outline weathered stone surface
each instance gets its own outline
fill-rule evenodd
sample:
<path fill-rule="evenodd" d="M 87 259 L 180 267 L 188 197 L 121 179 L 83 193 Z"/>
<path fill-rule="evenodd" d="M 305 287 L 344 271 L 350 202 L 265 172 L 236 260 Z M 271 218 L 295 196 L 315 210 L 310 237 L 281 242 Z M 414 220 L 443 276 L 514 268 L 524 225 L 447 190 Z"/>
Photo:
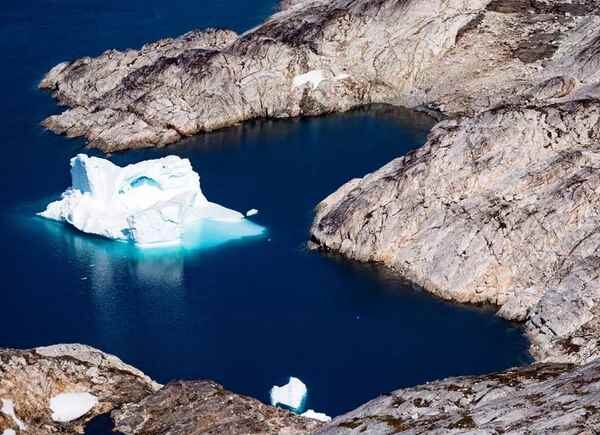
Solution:
<path fill-rule="evenodd" d="M 400 391 L 371 402 L 326 426 L 321 433 L 595 433 L 600 425 L 597 408 L 600 373 L 599 197 L 600 143 L 600 2 L 591 0 L 285 0 L 280 11 L 257 28 L 239 36 L 227 31 L 198 32 L 136 51 L 115 52 L 56 66 L 40 84 L 71 109 L 44 122 L 56 132 L 89 138 L 90 144 L 108 151 L 145 146 L 162 146 L 186 136 L 255 118 L 317 115 L 372 103 L 393 103 L 448 117 L 434 128 L 425 146 L 363 178 L 350 181 L 319 204 L 311 234 L 311 246 L 359 260 L 383 263 L 442 298 L 464 302 L 497 304 L 500 316 L 525 322 L 535 358 L 549 363 L 483 377 L 451 379 Z M 220 387 L 210 383 L 173 383 L 152 397 L 114 413 L 121 427 L 128 431 L 165 430 L 165 422 L 181 422 L 180 431 L 199 424 L 208 431 L 262 430 L 256 421 L 221 419 L 247 399 L 236 397 L 231 404 L 212 400 L 199 405 L 196 389 L 219 398 Z M 295 86 L 299 75 L 320 70 L 320 80 Z M 262 418 L 264 412 L 251 406 L 248 414 Z M 179 397 L 181 406 L 163 407 Z"/>
<path fill-rule="evenodd" d="M 558 75 L 557 66 L 547 68 L 544 62 L 554 56 L 564 59 L 576 54 L 581 38 L 593 38 L 597 31 L 599 18 L 591 14 L 598 2 L 475 0 L 286 0 L 280 11 L 260 26 L 238 37 L 227 31 L 194 32 L 177 39 L 161 41 L 136 51 L 110 51 L 94 59 L 86 58 L 57 65 L 39 85 L 51 91 L 60 103 L 72 107 L 62 114 L 48 118 L 44 123 L 49 129 L 72 136 L 86 136 L 92 145 L 108 151 L 146 146 L 161 146 L 202 131 L 209 131 L 250 119 L 265 117 L 281 118 L 341 111 L 369 103 L 390 103 L 434 108 L 448 114 L 474 113 L 519 99 L 519 95 L 540 82 Z M 586 72 L 569 71 L 563 91 L 575 92 L 586 87 Z M 322 79 L 317 83 L 295 84 L 294 78 L 312 71 L 319 71 Z M 595 65 L 580 63 L 587 72 Z"/>
<path fill-rule="evenodd" d="M 15 406 L 15 414 L 27 427 L 26 433 L 40 435 L 54 433 L 73 433 L 82 432 L 84 424 L 95 416 L 107 412 L 126 403 L 139 401 L 161 387 L 138 370 L 124 363 L 116 357 L 87 346 L 74 344 L 43 347 L 30 350 L 0 349 L 0 399 L 11 400 Z M 69 423 L 57 423 L 52 420 L 49 405 L 50 398 L 60 393 L 89 392 L 98 398 L 99 404 L 82 418 Z M 19 430 L 19 425 L 13 418 L 0 414 L 0 433 L 7 429 Z"/>
<path fill-rule="evenodd" d="M 160 391 L 135 404 L 128 404 L 113 413 L 116 430 L 128 435 L 135 434 L 156 435 L 160 434 L 185 435 L 216 434 L 222 435 L 255 434 L 309 434 L 321 426 L 320 422 L 295 415 L 287 411 L 266 405 L 254 399 L 238 395 L 225 390 L 222 386 L 211 381 L 179 381 L 168 384 Z"/>
<path fill-rule="evenodd" d="M 599 187 L 600 137 L 600 106 L 591 100 L 542 107 L 506 108 L 485 112 L 475 117 L 443 122 L 435 127 L 424 147 L 396 160 L 362 179 L 351 181 L 320 203 L 312 230 L 312 244 L 321 249 L 337 252 L 360 261 L 382 262 L 437 295 L 447 299 L 463 302 L 496 304 L 500 307 L 499 314 L 514 320 L 527 320 L 527 330 L 532 340 L 534 356 L 542 360 L 585 362 L 598 356 L 598 304 L 600 292 L 598 247 L 600 243 Z M 580 344 L 571 343 L 578 336 Z"/>
<path fill-rule="evenodd" d="M 600 426 L 600 361 L 578 368 L 566 364 L 535 364 L 528 367 L 480 377 L 451 378 L 417 387 L 397 391 L 371 401 L 357 409 L 334 420 L 317 433 L 322 435 L 361 434 L 447 434 L 452 433 L 459 434 L 595 434 Z"/>
<path fill-rule="evenodd" d="M 500 76 L 496 70 L 479 80 L 468 78 L 447 96 L 437 94 L 435 108 L 463 115 L 437 124 L 424 147 L 361 179 L 351 181 L 320 203 L 311 233 L 313 247 L 335 252 L 357 260 L 383 263 L 441 297 L 462 302 L 496 304 L 500 315 L 513 320 L 524 321 L 532 341 L 532 352 L 538 360 L 584 363 L 600 356 L 598 345 L 600 339 L 598 261 L 597 249 L 600 242 L 598 176 L 600 106 L 597 97 L 600 80 L 600 25 L 596 2 L 577 3 L 495 0 L 466 28 L 446 59 L 461 51 L 465 59 L 476 60 L 464 50 L 469 46 L 472 53 L 499 55 L 490 44 L 489 33 L 518 26 L 512 38 L 506 32 L 494 43 L 508 48 L 503 62 L 496 56 L 492 63 L 503 70 L 503 84 L 493 85 Z M 442 70 L 459 83 L 458 75 L 467 64 L 454 61 Z"/>

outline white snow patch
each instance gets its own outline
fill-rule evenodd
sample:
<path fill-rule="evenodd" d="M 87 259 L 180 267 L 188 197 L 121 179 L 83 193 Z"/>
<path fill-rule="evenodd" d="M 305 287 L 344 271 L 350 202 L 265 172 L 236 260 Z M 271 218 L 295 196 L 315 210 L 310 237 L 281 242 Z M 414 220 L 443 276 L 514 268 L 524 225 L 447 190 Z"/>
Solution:
<path fill-rule="evenodd" d="M 86 414 L 98 404 L 98 399 L 92 394 L 85 392 L 80 392 L 78 393 L 62 393 L 55 396 L 50 399 L 49 406 L 52 412 L 51 418 L 57 422 L 69 422 L 78 419 Z"/>
<path fill-rule="evenodd" d="M 336 75 L 334 78 L 335 81 L 339 81 L 351 78 L 351 76 L 350 75 L 346 73 L 341 73 L 343 74 Z"/>
<path fill-rule="evenodd" d="M 3 435 L 16 435 L 16 432 L 12 429 L 5 429 L 2 434 Z"/>
<path fill-rule="evenodd" d="M 105 159 L 80 154 L 70 160 L 72 186 L 63 193 L 61 200 L 50 203 L 40 216 L 50 219 L 67 222 L 81 231 L 117 240 L 133 242 L 142 246 L 176 244 L 180 242 L 186 225 L 204 219 L 225 222 L 240 222 L 245 218 L 241 213 L 208 201 L 201 190 L 199 176 L 193 169 L 189 160 L 173 156 L 144 161 L 124 167 L 117 166 Z"/>
<path fill-rule="evenodd" d="M 254 208 L 252 209 L 251 209 L 246 212 L 246 216 L 248 217 L 253 216 L 258 214 L 260 212 L 256 209 Z"/>
<path fill-rule="evenodd" d="M 6 399 L 2 399 L 2 407 L 0 410 L 4 415 L 13 419 L 17 425 L 20 430 L 26 430 L 27 427 L 25 423 L 18 418 L 15 413 L 14 404 L 13 400 Z"/>
<path fill-rule="evenodd" d="M 281 404 L 287 406 L 293 410 L 298 411 L 302 406 L 307 394 L 307 387 L 302 381 L 295 377 L 290 377 L 288 384 L 281 386 L 273 386 L 270 392 L 271 400 L 271 404 L 274 406 Z"/>
<path fill-rule="evenodd" d="M 301 414 L 301 416 L 312 419 L 317 420 L 324 422 L 328 422 L 331 421 L 331 417 L 327 415 L 324 413 L 320 413 L 315 411 L 311 409 L 310 409 L 305 412 Z"/>
<path fill-rule="evenodd" d="M 324 79 L 323 71 L 319 70 L 313 70 L 304 74 L 298 75 L 294 77 L 293 82 L 293 87 L 295 88 L 303 86 L 306 84 L 311 84 L 312 88 L 316 89 Z"/>

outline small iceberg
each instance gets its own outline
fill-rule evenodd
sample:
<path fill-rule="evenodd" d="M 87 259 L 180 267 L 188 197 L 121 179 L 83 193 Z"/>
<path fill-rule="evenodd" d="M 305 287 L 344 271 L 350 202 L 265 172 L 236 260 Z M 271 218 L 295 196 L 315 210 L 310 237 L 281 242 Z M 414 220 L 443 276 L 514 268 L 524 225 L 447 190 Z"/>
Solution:
<path fill-rule="evenodd" d="M 250 217 L 258 214 L 260 212 L 257 209 L 253 208 L 246 212 L 246 217 Z"/>
<path fill-rule="evenodd" d="M 98 399 L 93 395 L 84 391 L 83 393 L 61 393 L 51 398 L 49 405 L 52 412 L 51 418 L 56 422 L 65 423 L 75 420 L 83 416 L 93 409 L 98 403 Z"/>
<path fill-rule="evenodd" d="M 324 413 L 320 413 L 315 411 L 311 409 L 310 409 L 300 415 L 304 417 L 324 422 L 330 422 L 332 418 Z"/>
<path fill-rule="evenodd" d="M 239 224 L 247 223 L 243 214 L 207 200 L 200 188 L 200 177 L 193 169 L 189 160 L 171 156 L 120 167 L 105 159 L 80 154 L 70 160 L 72 186 L 63 193 L 61 199 L 51 203 L 39 215 L 45 218 L 69 223 L 81 231 L 116 240 L 131 242 L 144 247 L 172 245 L 181 243 L 186 228 L 203 221 L 210 221 L 233 225 L 235 234 L 257 235 L 263 232 L 263 227 L 253 224 L 241 231 Z"/>
<path fill-rule="evenodd" d="M 273 386 L 270 392 L 271 402 L 272 406 L 283 405 L 296 412 L 300 411 L 304 404 L 307 393 L 307 387 L 301 380 L 295 377 L 290 377 L 288 383 L 283 386 Z"/>

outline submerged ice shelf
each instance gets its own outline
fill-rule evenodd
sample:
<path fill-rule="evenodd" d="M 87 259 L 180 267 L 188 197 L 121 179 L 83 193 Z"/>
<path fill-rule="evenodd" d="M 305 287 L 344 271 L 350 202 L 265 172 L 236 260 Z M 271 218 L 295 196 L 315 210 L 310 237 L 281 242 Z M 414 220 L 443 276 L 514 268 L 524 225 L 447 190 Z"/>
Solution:
<path fill-rule="evenodd" d="M 50 203 L 40 216 L 50 219 L 67 222 L 83 232 L 121 241 L 128 241 L 144 247 L 150 247 L 181 243 L 188 234 L 195 234 L 195 242 L 204 242 L 200 238 L 207 239 L 209 245 L 237 238 L 260 235 L 265 229 L 247 220 L 243 214 L 207 200 L 201 190 L 199 176 L 193 169 L 189 160 L 171 156 L 120 167 L 105 159 L 80 154 L 70 160 L 72 184 L 62 195 L 60 200 Z"/>

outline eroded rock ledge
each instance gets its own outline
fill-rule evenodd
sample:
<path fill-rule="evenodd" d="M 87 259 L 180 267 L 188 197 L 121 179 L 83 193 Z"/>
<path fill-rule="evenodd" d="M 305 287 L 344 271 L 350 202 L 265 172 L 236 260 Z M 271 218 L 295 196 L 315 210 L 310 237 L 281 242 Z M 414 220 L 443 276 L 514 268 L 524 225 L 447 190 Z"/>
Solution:
<path fill-rule="evenodd" d="M 453 433 L 486 435 L 491 434 L 595 434 L 600 426 L 600 361 L 576 369 L 571 364 L 535 364 L 526 368 L 514 369 L 501 373 L 475 377 L 452 378 L 412 388 L 397 391 L 369 402 L 356 410 L 334 420 L 317 433 L 324 435 L 359 434 L 446 434 Z"/>
<path fill-rule="evenodd" d="M 600 20 L 597 2 L 576 3 L 496 0 L 488 3 L 475 22 L 466 27 L 449 53 L 461 53 L 466 60 L 474 55 L 492 57 L 498 70 L 473 80 L 469 67 L 465 71 L 466 81 L 457 85 L 453 101 L 436 105 L 446 111 L 449 106 L 455 114 L 463 107 L 462 114 L 437 124 L 423 148 L 394 161 L 367 177 L 350 181 L 318 206 L 311 234 L 311 246 L 362 261 L 382 262 L 440 297 L 461 302 L 496 304 L 500 316 L 525 322 L 534 355 L 538 360 L 583 363 L 599 357 L 600 321 L 600 282 L 598 278 L 600 237 L 598 164 L 600 156 L 600 107 L 597 97 L 600 74 Z M 519 41 L 503 32 L 494 46 L 485 45 L 497 31 L 514 27 Z M 467 66 L 454 61 L 444 72 Z M 481 59 L 478 66 L 485 70 L 488 64 Z M 503 78 L 499 89 L 493 80 Z M 499 62 L 501 46 L 505 57 Z M 462 93 L 466 85 L 472 92 Z"/>
<path fill-rule="evenodd" d="M 43 122 L 55 132 L 86 137 L 91 145 L 107 151 L 168 144 L 186 136 L 255 118 L 317 115 L 372 103 L 391 103 L 436 112 L 449 118 L 435 126 L 426 145 L 363 178 L 351 181 L 320 203 L 310 237 L 313 248 L 340 253 L 352 259 L 384 263 L 439 296 L 463 302 L 497 304 L 500 316 L 525 322 L 535 358 L 547 362 L 499 375 L 448 380 L 398 392 L 374 401 L 324 427 L 321 433 L 424 433 L 428 431 L 494 433 L 501 431 L 520 433 L 533 426 L 538 432 L 591 433 L 598 428 L 598 391 L 600 344 L 599 226 L 600 108 L 598 103 L 600 72 L 600 1 L 586 0 L 285 0 L 281 12 L 242 36 L 223 30 L 196 32 L 125 52 L 113 52 L 56 66 L 40 84 L 70 109 Z"/>
<path fill-rule="evenodd" d="M 113 356 L 87 346 L 71 344 L 26 350 L 0 349 L 0 399 L 10 400 L 14 406 L 14 416 L 0 411 L 0 434 L 10 428 L 17 433 L 41 435 L 82 433 L 85 425 L 95 416 L 111 412 L 116 430 L 127 435 L 186 435 L 217 434 L 222 435 L 319 434 L 464 433 L 492 434 L 501 433 L 554 433 L 593 434 L 600 425 L 600 360 L 580 367 L 571 364 L 539 363 L 531 366 L 483 376 L 454 378 L 397 391 L 372 401 L 326 425 L 261 403 L 257 400 L 235 394 L 210 381 L 176 381 L 164 386 L 158 385 L 142 373 Z M 64 392 L 89 392 L 100 400 L 88 414 L 70 423 L 59 423 L 52 420 L 48 406 L 49 398 Z"/>
<path fill-rule="evenodd" d="M 0 434 L 7 430 L 13 430 L 17 433 L 39 435 L 83 433 L 85 425 L 94 417 L 111 412 L 117 430 L 126 435 L 142 434 L 146 435 L 155 434 L 189 435 L 202 434 L 308 434 L 323 426 L 321 422 L 298 416 L 286 411 L 263 404 L 257 400 L 231 393 L 216 383 L 209 381 L 181 381 L 162 386 L 153 381 L 138 370 L 124 363 L 116 357 L 91 347 L 77 344 L 65 344 L 25 350 L 0 349 Z M 63 423 L 53 421 L 49 403 L 50 399 L 59 393 L 92 393 L 98 400 L 98 404 L 88 413 L 74 421 Z M 10 401 L 14 407 L 14 416 L 4 411 L 2 399 Z"/>
<path fill-rule="evenodd" d="M 565 93 L 582 92 L 589 75 L 594 72 L 594 41 L 598 19 L 593 13 L 597 1 L 513 0 L 285 0 L 281 11 L 256 28 L 241 35 L 225 30 L 211 29 L 149 44 L 140 50 L 108 51 L 98 57 L 63 63 L 50 70 L 39 86 L 52 92 L 60 104 L 71 107 L 63 113 L 46 119 L 44 125 L 56 132 L 72 136 L 85 136 L 91 145 L 107 151 L 168 144 L 187 136 L 228 126 L 250 119 L 269 117 L 281 118 L 341 111 L 369 103 L 393 103 L 411 107 L 424 106 L 450 114 L 475 113 L 517 99 L 533 86 L 552 78 L 552 84 L 533 94 L 538 97 L 554 97 Z M 558 62 L 545 65 L 554 56 L 565 61 L 579 55 L 578 68 Z"/>

